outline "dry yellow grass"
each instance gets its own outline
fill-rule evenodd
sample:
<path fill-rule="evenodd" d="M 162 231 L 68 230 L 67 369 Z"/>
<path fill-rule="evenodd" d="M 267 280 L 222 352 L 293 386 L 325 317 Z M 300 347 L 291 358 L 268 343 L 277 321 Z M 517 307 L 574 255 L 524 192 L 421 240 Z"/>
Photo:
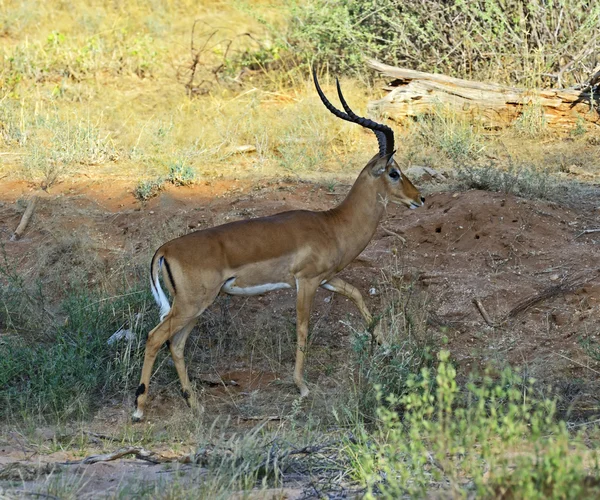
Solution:
<path fill-rule="evenodd" d="M 109 172 L 133 180 L 165 173 L 169 165 L 182 160 L 202 176 L 244 177 L 250 175 L 270 176 L 340 170 L 356 153 L 358 164 L 367 158 L 375 140 L 368 134 L 329 115 L 319 103 L 309 80 L 301 80 L 296 88 L 285 88 L 272 79 L 248 75 L 239 84 L 230 76 L 206 85 L 207 93 L 191 99 L 185 89 L 191 57 L 189 47 L 192 25 L 197 19 L 195 46 L 200 46 L 215 32 L 208 49 L 202 56 L 203 71 L 223 62 L 225 40 L 234 40 L 230 54 L 254 42 L 242 33 L 253 33 L 256 39 L 266 34 L 260 22 L 280 23 L 283 11 L 264 1 L 254 4 L 219 2 L 132 2 L 116 7 L 99 2 L 79 3 L 49 1 L 42 5 L 3 5 L 2 16 L 6 42 L 0 50 L 3 106 L 0 118 L 4 175 L 50 184 L 58 178 L 81 174 L 96 177 Z M 344 84 L 349 99 L 358 110 L 363 109 L 368 95 L 351 81 Z M 241 146 L 251 146 L 252 152 L 240 153 Z"/>

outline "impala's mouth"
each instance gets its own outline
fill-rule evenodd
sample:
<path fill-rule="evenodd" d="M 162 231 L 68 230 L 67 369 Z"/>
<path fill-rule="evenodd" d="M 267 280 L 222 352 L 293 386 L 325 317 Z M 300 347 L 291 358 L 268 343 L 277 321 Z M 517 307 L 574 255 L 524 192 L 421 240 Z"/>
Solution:
<path fill-rule="evenodd" d="M 404 200 L 400 201 L 396 200 L 388 200 L 391 202 L 395 204 L 408 207 L 410 209 L 415 209 L 420 207 L 424 205 L 424 198 L 422 198 L 420 202 L 419 202 L 412 200 Z"/>

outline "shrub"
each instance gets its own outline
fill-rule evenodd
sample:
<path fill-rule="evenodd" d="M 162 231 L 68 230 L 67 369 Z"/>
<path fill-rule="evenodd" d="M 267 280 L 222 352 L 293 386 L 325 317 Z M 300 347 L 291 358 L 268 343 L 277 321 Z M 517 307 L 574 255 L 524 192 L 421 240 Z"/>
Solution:
<path fill-rule="evenodd" d="M 548 400 L 537 400 L 533 395 L 532 380 L 526 381 L 507 369 L 496 381 L 486 375 L 480 384 L 469 383 L 465 394 L 460 393 L 456 380 L 456 372 L 449 360 L 449 352 L 441 352 L 436 370 L 423 369 L 420 377 L 412 375 L 407 382 L 409 390 L 404 396 L 379 394 L 380 405 L 377 412 L 381 424 L 375 434 L 363 434 L 356 444 L 349 444 L 348 449 L 355 462 L 356 477 L 368 488 L 367 498 L 422 498 L 441 486 L 450 490 L 453 496 L 466 496 L 468 490 L 475 490 L 478 497 L 493 498 L 509 496 L 513 498 L 576 498 L 600 493 L 597 480 L 590 481 L 583 459 L 583 445 L 577 437 L 570 436 L 564 423 L 555 420 L 555 402 Z M 396 409 L 399 405 L 403 408 L 402 418 Z"/>
<path fill-rule="evenodd" d="M 164 186 L 164 179 L 161 177 L 156 177 L 158 178 L 147 180 L 143 180 L 138 183 L 134 190 L 134 194 L 135 198 L 142 202 L 147 201 L 152 198 L 156 196 L 162 190 Z"/>
<path fill-rule="evenodd" d="M 424 0 L 413 2 L 404 0 L 313 0 L 294 7 L 286 41 L 304 62 L 327 65 L 335 72 L 362 74 L 365 57 L 374 57 L 387 63 L 432 72 L 443 72 L 456 76 L 518 82 L 537 86 L 541 77 L 554 84 L 557 78 L 565 77 L 566 83 L 576 80 L 572 75 L 587 76 L 594 66 L 596 50 L 591 49 L 559 76 L 559 70 L 563 70 L 565 53 L 577 53 L 589 45 L 600 19 L 600 5 L 585 0 L 548 2 L 544 0 L 511 0 L 504 2 L 497 0 L 456 1 Z M 546 75 L 553 73 L 558 75 L 550 81 Z M 600 42 L 594 41 L 596 49 Z"/>
<path fill-rule="evenodd" d="M 542 199 L 558 201 L 562 198 L 562 186 L 559 180 L 546 170 L 528 165 L 518 165 L 510 164 L 506 170 L 494 164 L 478 167 L 462 166 L 457 169 L 456 179 L 460 187 L 464 189 L 477 189 L 502 192 L 532 199 Z"/>
<path fill-rule="evenodd" d="M 394 394 L 401 397 L 408 389 L 407 382 L 411 376 L 418 375 L 422 368 L 430 365 L 437 346 L 436 340 L 427 327 L 427 297 L 418 291 L 414 285 L 397 278 L 399 272 L 397 265 L 385 272 L 382 284 L 382 299 L 385 309 L 380 319 L 378 327 L 384 340 L 383 345 L 376 345 L 370 333 L 364 332 L 355 332 L 352 347 L 354 367 L 351 389 L 347 395 L 348 399 L 339 405 L 347 414 L 353 423 L 371 422 L 376 419 L 377 394 L 373 387 L 379 387 L 384 394 Z"/>
<path fill-rule="evenodd" d="M 181 160 L 170 165 L 166 180 L 170 182 L 176 186 L 185 186 L 193 184 L 196 180 L 196 176 L 195 172 L 191 166 L 187 165 Z"/>

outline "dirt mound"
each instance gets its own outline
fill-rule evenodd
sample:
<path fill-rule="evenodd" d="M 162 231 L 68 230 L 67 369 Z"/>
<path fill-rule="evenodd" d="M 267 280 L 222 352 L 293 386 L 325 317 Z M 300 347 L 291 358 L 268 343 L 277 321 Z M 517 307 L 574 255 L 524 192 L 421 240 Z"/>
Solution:
<path fill-rule="evenodd" d="M 402 233 L 409 242 L 403 263 L 417 276 L 418 282 L 429 291 L 432 316 L 438 324 L 452 327 L 448 338 L 450 351 L 463 367 L 507 362 L 522 367 L 529 375 L 555 382 L 563 378 L 588 378 L 596 373 L 594 368 L 598 363 L 582 352 L 581 343 L 598 336 L 597 318 L 600 312 L 600 249 L 597 235 L 581 235 L 592 217 L 598 220 L 598 214 L 580 213 L 550 203 L 525 200 L 501 194 L 477 191 L 462 193 L 442 193 L 431 196 L 424 210 L 411 212 L 394 221 L 392 228 Z M 556 292 L 528 307 L 499 328 L 488 327 L 472 300 L 478 299 L 492 318 L 503 318 L 518 305 L 549 290 Z M 574 278 L 585 284 L 572 290 L 562 290 L 560 284 L 566 284 Z M 375 249 L 385 246 L 385 241 L 379 240 L 374 245 Z"/>

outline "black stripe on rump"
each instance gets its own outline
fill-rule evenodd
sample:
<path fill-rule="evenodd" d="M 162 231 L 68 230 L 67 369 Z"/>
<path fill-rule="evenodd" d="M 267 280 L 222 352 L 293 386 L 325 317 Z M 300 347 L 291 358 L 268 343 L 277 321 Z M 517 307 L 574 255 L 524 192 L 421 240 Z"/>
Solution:
<path fill-rule="evenodd" d="M 170 267 L 166 259 L 164 257 L 163 259 L 169 280 L 171 285 L 174 292 L 176 292 L 176 288 Z"/>
<path fill-rule="evenodd" d="M 150 263 L 150 274 L 151 280 L 150 278 L 151 284 L 151 286 L 154 291 L 156 291 L 153 274 L 153 269 L 156 256 L 156 254 L 155 254 L 152 259 Z"/>

